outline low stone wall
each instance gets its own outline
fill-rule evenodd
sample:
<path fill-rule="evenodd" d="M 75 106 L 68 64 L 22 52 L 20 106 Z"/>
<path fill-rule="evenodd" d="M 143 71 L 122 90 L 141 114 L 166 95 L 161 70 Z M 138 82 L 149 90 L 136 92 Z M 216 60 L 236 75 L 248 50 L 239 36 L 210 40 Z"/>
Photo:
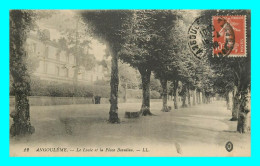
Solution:
<path fill-rule="evenodd" d="M 40 96 L 30 96 L 29 98 L 29 102 L 31 106 L 39 106 L 58 105 L 63 105 L 80 104 L 93 104 L 92 99 L 93 98 L 77 97 L 58 97 Z M 127 103 L 141 102 L 143 100 L 141 99 L 129 98 L 128 100 L 127 98 Z M 14 96 L 10 96 L 9 99 L 9 104 L 10 106 L 14 106 L 15 102 L 15 100 Z M 105 104 L 109 103 L 109 99 L 107 98 L 101 98 L 101 104 Z M 162 100 L 160 99 L 151 99 L 151 101 L 156 102 L 158 102 Z M 118 102 L 121 103 L 125 102 L 122 100 L 124 99 L 119 98 Z"/>
<path fill-rule="evenodd" d="M 92 98 L 76 97 L 57 97 L 39 96 L 31 96 L 30 95 L 29 100 L 30 105 L 35 106 L 59 105 L 63 105 L 78 104 L 92 104 Z M 12 106 L 13 106 L 15 101 L 14 96 L 10 96 L 9 105 Z M 108 100 L 104 99 L 101 99 L 101 102 L 105 103 L 107 102 L 108 104 Z"/>

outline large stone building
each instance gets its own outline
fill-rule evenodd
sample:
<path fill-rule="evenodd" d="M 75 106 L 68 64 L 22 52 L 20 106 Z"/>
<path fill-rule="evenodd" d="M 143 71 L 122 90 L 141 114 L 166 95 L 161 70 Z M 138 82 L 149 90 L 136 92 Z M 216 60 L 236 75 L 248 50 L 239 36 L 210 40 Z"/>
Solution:
<path fill-rule="evenodd" d="M 76 67 L 76 60 L 75 55 L 69 54 L 65 51 L 59 48 L 57 42 L 51 41 L 50 38 L 50 33 L 45 29 L 44 33 L 47 38 L 44 42 L 41 41 L 38 33 L 31 33 L 27 40 L 26 45 L 28 51 L 28 55 L 38 60 L 39 64 L 37 68 L 33 73 L 36 76 L 43 80 L 55 81 L 60 82 L 73 83 L 74 78 L 74 74 Z M 91 84 L 98 80 L 105 80 L 105 75 L 107 71 L 104 70 L 104 67 L 97 62 L 95 62 L 94 66 L 91 70 L 86 70 L 86 68 L 82 66 L 78 66 L 78 77 L 77 79 L 78 83 L 86 83 Z"/>

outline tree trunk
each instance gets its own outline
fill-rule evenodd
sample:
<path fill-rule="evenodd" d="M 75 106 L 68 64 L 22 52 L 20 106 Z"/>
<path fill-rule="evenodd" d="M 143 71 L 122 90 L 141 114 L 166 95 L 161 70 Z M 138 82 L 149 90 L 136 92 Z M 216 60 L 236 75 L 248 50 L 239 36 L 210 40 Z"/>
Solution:
<path fill-rule="evenodd" d="M 195 90 L 193 92 L 193 105 L 196 105 L 196 87 Z"/>
<path fill-rule="evenodd" d="M 241 94 L 241 101 L 239 109 L 238 122 L 237 127 L 237 131 L 241 133 L 246 133 L 251 131 L 251 98 L 250 89 L 248 86 L 248 88 L 242 91 Z"/>
<path fill-rule="evenodd" d="M 196 95 L 197 103 L 198 104 L 200 104 L 200 92 L 197 91 Z"/>
<path fill-rule="evenodd" d="M 199 104 L 202 104 L 203 103 L 202 98 L 202 92 L 199 92 Z"/>
<path fill-rule="evenodd" d="M 206 102 L 208 105 L 211 101 L 211 100 L 209 96 L 206 96 Z"/>
<path fill-rule="evenodd" d="M 182 107 L 187 107 L 186 101 L 187 95 L 187 89 L 186 85 L 184 85 L 182 91 L 182 97 L 181 95 L 182 99 L 181 97 L 182 101 Z"/>
<path fill-rule="evenodd" d="M 202 90 L 201 95 L 202 99 L 202 103 L 205 104 L 206 104 L 206 101 L 205 92 L 206 91 Z"/>
<path fill-rule="evenodd" d="M 232 114 L 232 118 L 229 120 L 234 121 L 238 120 L 238 115 L 240 104 L 240 94 L 239 94 L 236 86 L 234 87 L 233 96 L 233 103 Z"/>
<path fill-rule="evenodd" d="M 228 91 L 226 94 L 225 92 L 226 105 L 228 110 L 231 110 L 231 103 L 230 98 L 230 94 Z"/>
<path fill-rule="evenodd" d="M 119 82 L 118 71 L 118 56 L 116 52 L 114 51 L 112 52 L 111 67 L 111 76 L 110 85 L 111 89 L 110 98 L 110 105 L 109 118 L 109 122 L 112 123 L 120 123 L 120 119 L 118 117 L 118 86 Z"/>
<path fill-rule="evenodd" d="M 187 92 L 188 102 L 188 106 L 191 106 L 191 99 L 190 90 L 191 89 L 187 88 Z"/>
<path fill-rule="evenodd" d="M 29 101 L 27 96 L 23 94 L 16 94 L 15 97 L 15 111 L 10 114 L 11 118 L 13 118 L 13 123 L 10 129 L 10 135 L 12 136 L 21 135 L 30 134 L 34 133 L 35 130 L 33 126 L 31 126 L 30 119 Z"/>
<path fill-rule="evenodd" d="M 168 109 L 167 102 L 167 79 L 161 78 L 160 80 L 163 91 L 162 89 L 162 100 L 163 104 L 162 109 L 161 111 L 165 112 L 169 112 L 171 110 Z"/>
<path fill-rule="evenodd" d="M 124 98 L 123 96 L 124 102 L 127 102 L 127 83 L 125 83 L 124 92 Z"/>
<path fill-rule="evenodd" d="M 22 66 L 15 66 L 11 69 L 11 73 L 14 81 L 13 85 L 15 93 L 15 109 L 10 115 L 11 118 L 13 118 L 13 123 L 10 129 L 10 135 L 13 136 L 19 135 L 30 134 L 34 133 L 35 129 L 31 125 L 30 120 L 29 99 L 28 99 L 30 88 L 29 78 L 30 78 L 27 72 L 25 62 L 24 63 L 22 59 L 16 59 L 18 63 Z"/>
<path fill-rule="evenodd" d="M 142 85 L 142 89 L 143 97 L 142 104 L 140 112 L 140 114 L 144 116 L 148 115 L 152 115 L 152 113 L 150 111 L 150 82 L 151 70 L 147 69 L 139 69 L 140 75 L 141 73 Z"/>
<path fill-rule="evenodd" d="M 179 97 L 178 90 L 178 80 L 175 80 L 173 81 L 174 85 L 173 89 L 174 97 L 174 108 L 177 109 L 178 109 L 178 95 Z"/>
<path fill-rule="evenodd" d="M 228 97 L 229 97 L 230 105 L 230 109 L 232 112 L 233 107 L 232 103 L 233 105 L 233 93 L 234 92 L 230 91 Z"/>
<path fill-rule="evenodd" d="M 30 119 L 29 101 L 28 98 L 30 90 L 30 76 L 28 72 L 25 60 L 27 58 L 27 54 L 24 46 L 30 26 L 32 22 L 30 11 L 25 12 L 20 10 L 10 10 L 10 18 L 9 20 L 10 26 L 10 73 L 13 78 L 13 85 L 15 96 L 15 111 L 11 112 L 10 117 L 14 119 L 10 129 L 10 135 L 13 136 L 23 135 L 27 134 L 31 134 L 36 130 L 31 126 Z"/>
<path fill-rule="evenodd" d="M 182 99 L 182 107 L 187 107 L 186 100 L 186 94 L 187 93 L 183 94 Z"/>

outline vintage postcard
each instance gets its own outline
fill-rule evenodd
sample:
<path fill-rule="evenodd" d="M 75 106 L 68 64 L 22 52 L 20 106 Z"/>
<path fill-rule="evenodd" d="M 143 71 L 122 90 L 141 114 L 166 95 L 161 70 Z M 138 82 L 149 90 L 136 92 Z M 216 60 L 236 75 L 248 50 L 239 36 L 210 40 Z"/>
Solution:
<path fill-rule="evenodd" d="M 215 157 L 220 156 L 232 157 L 241 156 L 251 156 L 251 10 L 246 10 L 10 10 L 9 16 L 10 24 L 10 82 L 9 86 L 10 128 L 10 157 L 53 156 L 145 156 L 149 157 L 170 156 L 211 156 Z"/>

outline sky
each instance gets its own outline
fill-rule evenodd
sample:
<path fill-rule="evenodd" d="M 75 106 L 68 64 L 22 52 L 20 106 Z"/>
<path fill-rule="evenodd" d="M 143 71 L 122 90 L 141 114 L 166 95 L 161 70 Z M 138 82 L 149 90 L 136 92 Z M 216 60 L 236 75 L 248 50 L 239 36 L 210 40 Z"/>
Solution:
<path fill-rule="evenodd" d="M 77 16 L 74 10 L 58 10 L 54 11 L 46 11 L 52 13 L 52 16 L 47 18 L 40 19 L 36 22 L 40 30 L 47 29 L 50 31 L 50 39 L 53 40 L 57 40 L 62 37 L 62 36 L 61 32 L 65 29 L 76 29 L 76 25 L 78 17 Z M 91 39 L 91 45 L 90 43 L 91 48 L 89 51 L 89 53 L 94 55 L 96 59 L 100 61 L 104 58 L 106 46 L 97 40 L 90 37 Z M 79 21 L 78 28 L 79 31 L 85 31 L 86 29 L 86 25 L 81 21 Z"/>

